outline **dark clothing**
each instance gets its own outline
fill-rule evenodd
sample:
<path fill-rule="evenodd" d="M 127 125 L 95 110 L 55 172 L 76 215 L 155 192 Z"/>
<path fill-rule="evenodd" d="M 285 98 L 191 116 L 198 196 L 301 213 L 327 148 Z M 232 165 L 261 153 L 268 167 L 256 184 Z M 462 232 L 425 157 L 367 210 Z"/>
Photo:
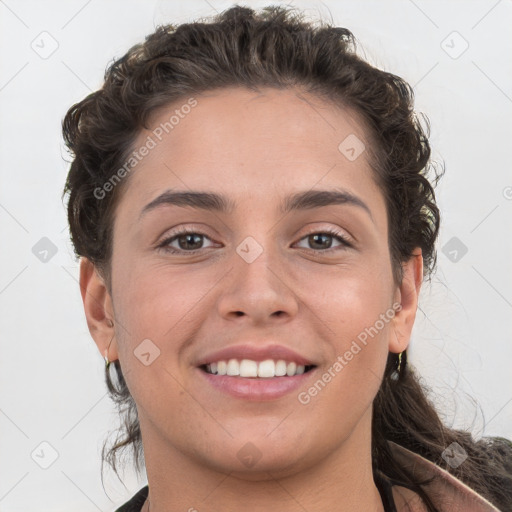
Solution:
<path fill-rule="evenodd" d="M 148 495 L 149 489 L 148 485 L 147 485 L 141 489 L 127 502 L 114 512 L 140 512 Z"/>

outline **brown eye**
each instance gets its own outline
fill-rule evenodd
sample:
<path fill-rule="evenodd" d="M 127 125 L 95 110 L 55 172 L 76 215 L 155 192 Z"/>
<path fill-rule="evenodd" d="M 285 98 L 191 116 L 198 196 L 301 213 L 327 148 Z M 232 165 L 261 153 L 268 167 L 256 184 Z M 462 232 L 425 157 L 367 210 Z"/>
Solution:
<path fill-rule="evenodd" d="M 327 249 L 331 247 L 332 243 L 332 235 L 326 234 L 314 234 L 308 236 L 308 242 L 312 248 Z"/>
<path fill-rule="evenodd" d="M 201 248 L 202 244 L 202 235 L 196 234 L 185 234 L 180 236 L 176 238 L 180 249 L 184 249 L 184 250 L 188 249 L 195 250 Z"/>
<path fill-rule="evenodd" d="M 352 245 L 343 233 L 335 231 L 326 230 L 324 231 L 312 233 L 300 240 L 306 240 L 308 245 L 307 249 L 318 251 L 334 251 L 340 248 L 352 247 Z M 333 238 L 339 242 L 340 246 L 332 248 Z"/>
<path fill-rule="evenodd" d="M 167 252 L 174 253 L 195 253 L 195 252 L 205 248 L 203 244 L 205 239 L 210 240 L 208 236 L 202 233 L 190 230 L 183 230 L 177 233 L 176 233 L 162 241 L 162 243 L 158 245 L 157 249 L 162 249 Z"/>

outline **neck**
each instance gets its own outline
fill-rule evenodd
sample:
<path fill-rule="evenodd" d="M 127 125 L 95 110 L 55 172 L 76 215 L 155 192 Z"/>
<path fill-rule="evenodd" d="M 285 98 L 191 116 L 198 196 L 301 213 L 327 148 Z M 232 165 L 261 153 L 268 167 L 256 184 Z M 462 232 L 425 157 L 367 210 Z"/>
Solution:
<path fill-rule="evenodd" d="M 168 444 L 140 417 L 149 489 L 149 495 L 142 512 L 164 512 L 183 511 L 196 512 L 204 510 L 211 512 L 225 512 L 245 510 L 249 503 L 251 512 L 265 512 L 279 508 L 280 512 L 294 512 L 298 509 L 310 512 L 321 512 L 328 510 L 339 512 L 350 512 L 362 510 L 370 512 L 384 512 L 381 497 L 373 479 L 371 460 L 371 407 L 350 436 L 334 449 L 330 448 L 327 454 L 313 465 L 295 471 L 291 470 L 253 473 L 249 476 L 234 472 L 222 472 L 193 459 Z"/>

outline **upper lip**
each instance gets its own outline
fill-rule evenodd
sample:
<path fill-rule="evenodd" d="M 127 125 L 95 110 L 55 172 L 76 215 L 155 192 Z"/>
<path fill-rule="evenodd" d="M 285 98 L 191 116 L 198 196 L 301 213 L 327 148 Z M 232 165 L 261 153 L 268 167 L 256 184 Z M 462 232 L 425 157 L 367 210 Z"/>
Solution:
<path fill-rule="evenodd" d="M 265 345 L 243 344 L 224 348 L 206 355 L 198 362 L 198 366 L 220 361 L 224 360 L 235 359 L 239 360 L 246 359 L 253 360 L 259 362 L 269 359 L 278 360 L 284 360 L 287 362 L 294 362 L 300 365 L 309 366 L 316 364 L 307 358 L 300 355 L 291 349 L 282 345 L 272 344 Z"/>

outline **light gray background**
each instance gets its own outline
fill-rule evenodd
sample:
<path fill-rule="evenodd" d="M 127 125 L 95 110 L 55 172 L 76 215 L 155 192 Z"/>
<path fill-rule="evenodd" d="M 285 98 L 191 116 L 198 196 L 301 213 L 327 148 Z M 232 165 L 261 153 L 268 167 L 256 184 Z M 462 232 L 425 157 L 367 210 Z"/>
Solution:
<path fill-rule="evenodd" d="M 1 175 L 0 208 L 1 259 L 0 264 L 1 351 L 0 366 L 0 512 L 113 511 L 147 482 L 127 471 L 124 488 L 110 471 L 105 487 L 112 501 L 104 493 L 100 479 L 100 449 L 105 435 L 118 426 L 103 380 L 103 360 L 87 330 L 78 284 L 78 268 L 68 238 L 65 210 L 59 198 L 68 168 L 64 155 L 60 124 L 67 108 L 101 86 L 105 66 L 162 23 L 179 23 L 229 8 L 232 2 L 209 0 L 183 2 L 107 0 L 29 1 L 0 0 L 0 171 Z M 427 113 L 432 125 L 433 159 L 446 164 L 447 171 L 437 191 L 443 224 L 439 242 L 438 271 L 431 286 L 424 285 L 410 350 L 410 359 L 424 377 L 448 425 L 471 428 L 475 436 L 500 435 L 512 438 L 512 392 L 510 367 L 512 359 L 512 244 L 511 240 L 512 216 L 512 69 L 511 48 L 512 2 L 508 0 L 462 1 L 296 1 L 292 4 L 353 31 L 370 63 L 404 77 L 415 89 L 417 110 Z M 31 250 L 45 236 L 56 246 L 57 254 L 42 263 Z M 454 252 L 452 244 L 465 244 L 468 253 Z M 45 470 L 39 465 L 50 462 L 53 449 L 59 457 Z M 251 7 L 261 7 L 271 2 L 240 2 Z M 55 52 L 43 59 L 52 44 L 59 44 Z M 474 397 L 482 409 L 477 409 L 469 397 Z"/>

